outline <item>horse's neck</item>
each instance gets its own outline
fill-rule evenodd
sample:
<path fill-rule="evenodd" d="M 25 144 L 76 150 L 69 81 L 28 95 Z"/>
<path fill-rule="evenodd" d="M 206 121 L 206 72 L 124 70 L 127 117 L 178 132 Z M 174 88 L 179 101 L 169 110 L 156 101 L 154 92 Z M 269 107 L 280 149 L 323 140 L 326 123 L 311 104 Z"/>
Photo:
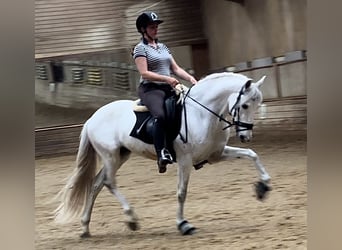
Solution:
<path fill-rule="evenodd" d="M 215 79 L 208 79 L 192 87 L 188 93 L 191 98 L 186 98 L 186 111 L 189 115 L 188 124 L 190 128 L 193 140 L 197 142 L 209 141 L 213 141 L 221 139 L 224 140 L 228 137 L 228 131 L 222 129 L 228 125 L 220 119 L 221 115 L 225 120 L 228 113 L 228 98 L 233 93 L 239 92 L 242 86 L 244 81 L 240 81 L 240 82 L 228 77 L 223 77 Z"/>
<path fill-rule="evenodd" d="M 245 81 L 245 80 L 235 76 L 227 74 L 227 75 L 220 76 L 215 78 L 210 78 L 202 80 L 190 90 L 189 95 L 198 102 L 207 107 L 211 109 L 215 109 L 215 112 L 222 112 L 222 109 L 226 108 L 228 104 L 228 97 L 233 93 L 239 92 Z"/>

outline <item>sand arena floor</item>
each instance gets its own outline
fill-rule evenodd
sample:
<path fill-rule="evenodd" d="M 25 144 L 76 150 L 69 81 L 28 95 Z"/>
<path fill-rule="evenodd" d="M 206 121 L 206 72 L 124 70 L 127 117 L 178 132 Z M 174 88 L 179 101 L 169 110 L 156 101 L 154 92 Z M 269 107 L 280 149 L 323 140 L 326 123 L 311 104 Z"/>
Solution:
<path fill-rule="evenodd" d="M 35 241 L 36 249 L 151 249 L 291 249 L 307 249 L 307 202 L 306 133 L 286 133 L 274 134 L 260 133 L 255 135 L 254 141 L 248 144 L 242 144 L 233 139 L 230 144 L 252 148 L 258 153 L 265 167 L 272 177 L 272 191 L 264 202 L 257 201 L 254 195 L 253 183 L 258 180 L 256 171 L 251 161 L 244 159 L 239 159 L 214 165 L 207 165 L 200 170 L 192 172 L 185 209 L 185 214 L 188 221 L 198 228 L 197 234 L 190 236 L 181 236 L 176 228 L 175 221 L 177 203 L 176 192 L 176 165 L 170 166 L 165 174 L 158 174 L 155 162 L 134 155 L 119 171 L 117 179 L 119 188 L 134 208 L 140 220 L 140 231 L 130 231 L 124 224 L 124 216 L 119 203 L 105 188 L 101 191 L 96 201 L 90 226 L 92 238 L 80 239 L 81 229 L 79 220 L 65 225 L 58 225 L 53 222 L 53 211 L 58 204 L 50 201 L 65 183 L 65 179 L 71 172 L 74 167 L 75 155 L 36 160 L 35 187 L 36 232 Z"/>

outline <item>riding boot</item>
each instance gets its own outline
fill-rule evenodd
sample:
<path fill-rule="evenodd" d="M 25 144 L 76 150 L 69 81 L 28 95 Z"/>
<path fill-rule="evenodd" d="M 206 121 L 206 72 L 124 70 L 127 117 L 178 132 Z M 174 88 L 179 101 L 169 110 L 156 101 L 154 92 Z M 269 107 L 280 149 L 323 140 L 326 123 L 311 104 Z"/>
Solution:
<path fill-rule="evenodd" d="M 165 146 L 166 144 L 166 137 L 164 129 L 163 123 L 164 122 L 159 119 L 155 118 L 157 119 L 154 119 L 153 130 L 153 136 L 154 144 L 158 159 L 157 161 L 159 172 L 160 173 L 165 173 L 166 171 L 166 165 L 169 164 L 173 163 L 173 159 L 171 155 L 168 151 Z"/>

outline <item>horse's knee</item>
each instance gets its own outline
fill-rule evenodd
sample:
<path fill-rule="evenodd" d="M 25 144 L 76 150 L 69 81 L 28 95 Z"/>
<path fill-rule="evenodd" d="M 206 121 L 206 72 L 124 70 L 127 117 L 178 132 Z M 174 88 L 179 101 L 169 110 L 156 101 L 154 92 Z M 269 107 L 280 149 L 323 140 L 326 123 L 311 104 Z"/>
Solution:
<path fill-rule="evenodd" d="M 257 160 L 258 158 L 258 154 L 257 156 L 256 152 L 251 149 L 246 149 L 248 150 L 248 154 L 253 160 Z"/>

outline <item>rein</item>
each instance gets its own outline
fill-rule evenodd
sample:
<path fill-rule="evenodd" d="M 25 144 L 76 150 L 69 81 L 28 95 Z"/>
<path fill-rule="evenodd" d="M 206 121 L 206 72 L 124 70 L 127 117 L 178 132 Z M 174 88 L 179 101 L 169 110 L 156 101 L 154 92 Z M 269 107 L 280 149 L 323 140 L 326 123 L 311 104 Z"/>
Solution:
<path fill-rule="evenodd" d="M 224 130 L 234 125 L 235 125 L 234 120 L 233 123 L 229 121 L 226 120 L 223 116 L 224 115 L 219 115 L 213 111 L 196 100 L 190 96 L 188 94 L 190 92 L 190 88 L 188 92 L 187 95 L 186 93 L 184 100 L 187 96 L 189 98 L 196 103 L 205 109 L 209 112 L 213 114 L 215 116 L 219 118 L 219 121 L 223 121 L 227 123 L 228 124 L 230 124 L 224 128 L 222 129 Z"/>

